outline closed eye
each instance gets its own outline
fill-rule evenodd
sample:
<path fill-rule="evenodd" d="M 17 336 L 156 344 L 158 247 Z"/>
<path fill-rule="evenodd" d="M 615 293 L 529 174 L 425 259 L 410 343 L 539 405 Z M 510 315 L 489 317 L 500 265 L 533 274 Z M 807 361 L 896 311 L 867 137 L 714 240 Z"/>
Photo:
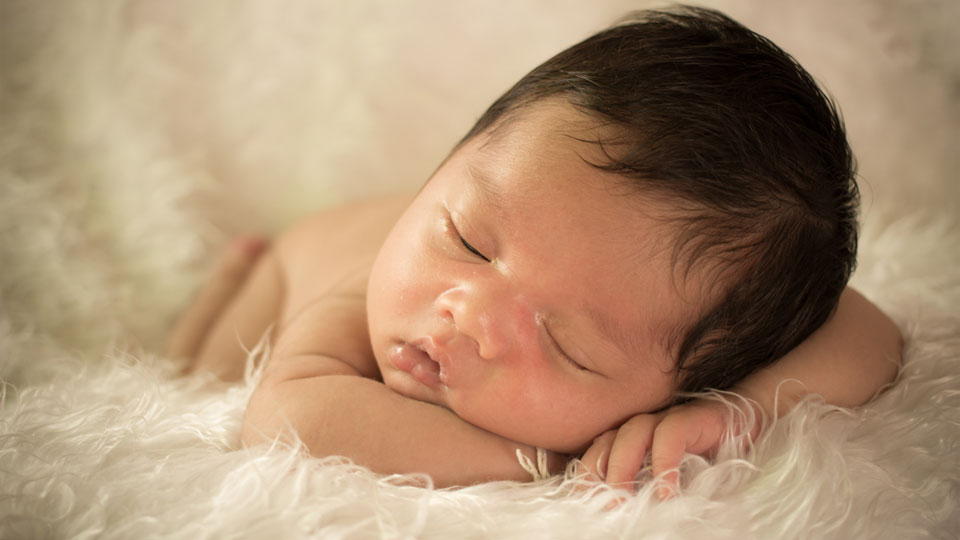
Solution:
<path fill-rule="evenodd" d="M 450 232 L 454 234 L 463 247 L 470 253 L 486 262 L 490 262 L 491 260 L 470 244 L 463 236 L 453 221 L 452 217 L 448 213 L 447 218 L 447 227 Z"/>
<path fill-rule="evenodd" d="M 464 247 L 470 252 L 475 255 L 487 262 L 490 262 L 490 260 L 471 245 L 462 237 L 464 236 L 458 234 L 459 238 Z"/>
<path fill-rule="evenodd" d="M 551 346 L 559 356 L 577 370 L 588 372 L 592 371 L 573 359 L 570 355 L 565 352 L 546 325 L 542 326 L 547 334 Z"/>

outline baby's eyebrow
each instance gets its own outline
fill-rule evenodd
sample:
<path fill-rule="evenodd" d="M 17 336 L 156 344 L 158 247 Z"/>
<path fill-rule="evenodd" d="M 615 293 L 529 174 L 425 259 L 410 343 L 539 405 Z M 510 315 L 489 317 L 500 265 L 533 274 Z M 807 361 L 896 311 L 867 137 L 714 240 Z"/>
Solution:
<path fill-rule="evenodd" d="M 506 197 L 501 189 L 491 178 L 486 171 L 472 163 L 468 163 L 466 167 L 468 173 L 468 177 L 473 180 L 472 184 L 475 188 L 483 203 L 494 208 L 496 210 L 502 210 L 506 205 Z"/>

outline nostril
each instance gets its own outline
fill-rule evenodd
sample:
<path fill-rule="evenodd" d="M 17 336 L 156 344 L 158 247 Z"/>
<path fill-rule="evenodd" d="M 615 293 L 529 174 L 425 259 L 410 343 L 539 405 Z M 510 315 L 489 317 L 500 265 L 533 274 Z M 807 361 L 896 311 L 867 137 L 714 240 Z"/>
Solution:
<path fill-rule="evenodd" d="M 445 322 L 460 340 L 463 347 L 470 347 L 474 353 L 485 359 L 493 359 L 502 353 L 503 345 L 497 337 L 495 316 L 488 310 L 490 301 L 480 300 L 476 290 L 461 285 L 445 291 L 438 296 L 434 306 L 441 321 Z"/>
<path fill-rule="evenodd" d="M 468 299 L 461 288 L 453 288 L 442 293 L 437 299 L 434 307 L 438 316 L 441 321 L 457 333 L 470 334 L 472 329 L 471 315 L 472 309 Z"/>

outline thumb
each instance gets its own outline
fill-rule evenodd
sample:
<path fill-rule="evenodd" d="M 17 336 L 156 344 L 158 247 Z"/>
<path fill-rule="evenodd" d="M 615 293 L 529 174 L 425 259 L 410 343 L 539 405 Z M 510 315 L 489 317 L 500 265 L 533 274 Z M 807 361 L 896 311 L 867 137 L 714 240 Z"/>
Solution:
<path fill-rule="evenodd" d="M 671 414 L 664 418 L 655 431 L 651 451 L 654 476 L 662 478 L 664 484 L 657 494 L 662 499 L 671 497 L 678 492 L 679 484 L 678 468 L 685 453 L 690 452 L 701 456 L 713 452 L 723 436 L 726 426 L 722 410 L 711 404 L 699 403 L 700 404 L 680 406 Z"/>

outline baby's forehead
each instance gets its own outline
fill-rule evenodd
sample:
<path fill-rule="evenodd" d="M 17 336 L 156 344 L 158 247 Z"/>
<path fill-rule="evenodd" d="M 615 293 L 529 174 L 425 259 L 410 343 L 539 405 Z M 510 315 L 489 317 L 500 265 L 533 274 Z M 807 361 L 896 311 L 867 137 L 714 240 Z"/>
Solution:
<path fill-rule="evenodd" d="M 475 136 L 484 140 L 484 146 L 495 149 L 505 144 L 509 144 L 511 139 L 517 137 L 534 137 L 543 138 L 559 143 L 574 140 L 596 147 L 597 141 L 611 138 L 614 133 L 619 134 L 621 130 L 609 122 L 604 121 L 593 114 L 578 108 L 562 97 L 555 96 L 540 99 L 516 108 L 502 115 L 499 120 Z"/>
<path fill-rule="evenodd" d="M 675 250 L 677 243 L 678 230 L 685 214 L 682 203 L 663 191 L 656 190 L 622 174 L 603 169 L 619 147 L 628 144 L 624 129 L 578 109 L 563 98 L 555 97 L 542 100 L 505 115 L 505 119 L 478 135 L 471 148 L 457 148 L 469 154 L 467 164 L 472 171 L 486 177 L 490 168 L 515 172 L 520 189 L 511 195 L 521 196 L 520 191 L 529 190 L 537 194 L 529 199 L 553 201 L 548 195 L 560 191 L 571 191 L 576 193 L 578 205 L 594 209 L 588 216 L 594 221 L 610 220 L 605 205 L 629 206 L 629 213 L 641 219 L 640 225 L 630 220 L 611 220 L 612 233 L 595 241 L 620 241 L 636 246 L 641 238 L 643 243 L 657 253 Z M 549 173 L 559 164 L 573 172 L 569 175 Z M 625 245 L 622 253 L 627 262 L 638 255 Z M 538 171 L 547 171 L 547 179 L 537 175 Z"/>
<path fill-rule="evenodd" d="M 549 97 L 513 112 L 508 123 L 495 127 L 488 145 L 493 150 L 509 148 L 520 138 L 539 138 L 553 151 L 537 157 L 544 162 L 552 162 L 572 156 L 589 166 L 582 178 L 604 192 L 632 205 L 632 212 L 647 219 L 643 223 L 643 239 L 654 252 L 668 254 L 678 289 L 685 291 L 688 298 L 697 305 L 714 302 L 719 287 L 710 285 L 728 281 L 730 271 L 739 268 L 735 261 L 726 261 L 721 257 L 696 257 L 698 215 L 703 216 L 703 204 L 672 192 L 667 188 L 658 188 L 657 183 L 639 180 L 622 172 L 611 172 L 607 166 L 635 145 L 642 144 L 630 130 L 577 107 L 562 97 Z M 623 254 L 627 260 L 638 255 L 636 250 L 624 249 Z M 632 231 L 625 230 L 618 238 L 630 238 Z M 714 219 L 715 225 L 721 228 L 725 225 Z M 564 189 L 558 183 L 555 189 Z"/>

